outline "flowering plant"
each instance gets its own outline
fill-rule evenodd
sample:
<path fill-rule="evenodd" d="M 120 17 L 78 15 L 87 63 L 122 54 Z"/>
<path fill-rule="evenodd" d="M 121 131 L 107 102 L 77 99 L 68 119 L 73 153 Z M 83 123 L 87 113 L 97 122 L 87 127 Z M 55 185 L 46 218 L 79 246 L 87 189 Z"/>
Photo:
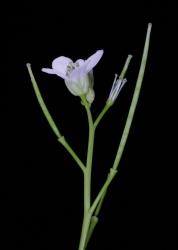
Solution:
<path fill-rule="evenodd" d="M 78 250 L 84 250 L 87 246 L 98 220 L 99 213 L 108 188 L 116 174 L 119 163 L 126 143 L 133 118 L 139 95 L 144 74 L 148 53 L 151 29 L 151 25 L 149 22 L 141 64 L 132 100 L 126 122 L 118 149 L 115 158 L 113 165 L 110 169 L 110 171 L 102 187 L 93 202 L 91 199 L 91 180 L 92 166 L 93 150 L 95 134 L 96 129 L 101 120 L 110 107 L 113 105 L 126 82 L 125 76 L 132 56 L 128 56 L 120 76 L 116 74 L 114 80 L 109 96 L 104 107 L 96 119 L 95 121 L 93 119 L 90 107 L 95 97 L 94 88 L 93 68 L 97 65 L 103 55 L 103 50 L 99 50 L 87 59 L 88 60 L 79 59 L 75 62 L 68 58 L 63 56 L 56 58 L 52 63 L 52 68 L 43 68 L 42 71 L 49 74 L 55 74 L 63 79 L 68 89 L 72 94 L 81 98 L 82 103 L 85 107 L 88 119 L 89 130 L 88 145 L 86 164 L 82 162 L 76 153 L 71 147 L 59 130 L 49 112 L 44 102 L 31 69 L 31 66 L 28 62 L 27 66 L 31 81 L 39 103 L 46 118 L 51 128 L 57 137 L 59 143 L 63 145 L 78 165 L 82 171 L 84 179 L 84 206 L 83 221 L 79 246 Z"/>

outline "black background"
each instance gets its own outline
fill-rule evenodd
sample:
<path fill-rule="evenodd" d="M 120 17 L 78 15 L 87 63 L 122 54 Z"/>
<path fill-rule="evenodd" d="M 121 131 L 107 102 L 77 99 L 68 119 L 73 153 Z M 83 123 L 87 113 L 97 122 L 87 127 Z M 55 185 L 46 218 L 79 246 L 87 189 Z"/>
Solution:
<path fill-rule="evenodd" d="M 131 1 L 114 3 L 70 2 L 22 2 L 10 6 L 8 13 L 8 58 L 7 65 L 8 91 L 4 92 L 5 122 L 5 142 L 3 146 L 2 169 L 2 211 L 3 230 L 8 236 L 5 249 L 9 249 L 8 245 L 12 243 L 12 249 L 70 249 L 77 249 L 82 221 L 83 205 L 83 189 L 82 173 L 65 150 L 57 141 L 55 136 L 50 129 L 40 109 L 32 88 L 25 64 L 30 62 L 43 96 L 50 111 L 62 133 L 84 162 L 85 161 L 87 145 L 87 119 L 79 98 L 72 96 L 68 91 L 62 79 L 41 72 L 41 67 L 50 67 L 53 59 L 62 55 L 69 57 L 75 60 L 79 58 L 85 59 L 99 49 L 104 49 L 104 56 L 94 70 L 96 98 L 92 106 L 92 111 L 95 118 L 103 106 L 108 96 L 113 80 L 114 74 L 120 72 L 128 54 L 133 54 L 133 58 L 128 71 L 127 77 L 128 81 L 113 108 L 108 112 L 97 130 L 94 159 L 92 189 L 94 198 L 105 179 L 114 158 L 132 97 L 141 59 L 148 21 L 153 23 L 150 48 L 144 81 L 138 105 L 129 137 L 119 169 L 119 174 L 112 184 L 102 209 L 99 222 L 88 249 L 104 249 L 108 250 L 117 249 L 176 249 L 176 229 L 177 218 L 175 211 L 176 195 L 174 174 L 176 165 L 173 161 L 173 146 L 170 141 L 170 136 L 174 137 L 173 127 L 174 123 L 172 105 L 174 101 L 172 86 L 174 82 L 172 71 L 172 58 L 177 28 L 173 2 L 151 1 L 140 3 Z"/>

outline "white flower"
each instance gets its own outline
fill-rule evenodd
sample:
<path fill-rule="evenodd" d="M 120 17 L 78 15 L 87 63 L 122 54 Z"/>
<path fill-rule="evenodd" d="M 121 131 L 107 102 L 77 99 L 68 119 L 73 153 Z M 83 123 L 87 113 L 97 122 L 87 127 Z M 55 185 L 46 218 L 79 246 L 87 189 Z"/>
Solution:
<path fill-rule="evenodd" d="M 66 85 L 69 90 L 73 95 L 78 96 L 86 94 L 86 96 L 87 100 L 91 103 L 92 102 L 94 98 L 93 82 L 93 76 L 92 69 L 94 68 L 101 58 L 103 54 L 103 50 L 98 50 L 98 51 L 88 58 L 87 60 L 79 59 L 75 62 L 74 62 L 69 58 L 62 56 L 59 57 L 55 59 L 52 63 L 52 68 L 43 68 L 42 71 L 47 73 L 50 74 L 55 74 L 64 79 Z"/>
<path fill-rule="evenodd" d="M 118 78 L 118 76 L 116 73 L 115 76 L 113 84 L 110 92 L 109 97 L 107 101 L 109 104 L 113 104 L 117 98 L 121 90 L 127 81 L 128 80 L 124 79 Z"/>

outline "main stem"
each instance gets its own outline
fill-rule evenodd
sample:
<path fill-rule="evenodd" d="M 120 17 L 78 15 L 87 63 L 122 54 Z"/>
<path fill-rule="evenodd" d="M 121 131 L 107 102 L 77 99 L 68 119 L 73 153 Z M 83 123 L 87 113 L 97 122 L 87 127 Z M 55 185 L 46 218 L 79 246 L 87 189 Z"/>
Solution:
<path fill-rule="evenodd" d="M 84 250 L 85 248 L 86 240 L 90 224 L 91 218 L 92 215 L 90 211 L 91 201 L 91 180 L 92 164 L 93 152 L 94 142 L 95 130 L 93 120 L 90 109 L 89 105 L 85 97 L 81 97 L 83 103 L 85 107 L 87 113 L 89 128 L 89 135 L 88 144 L 87 159 L 86 168 L 84 174 L 84 214 L 82 228 L 80 241 L 79 246 L 79 250 Z"/>

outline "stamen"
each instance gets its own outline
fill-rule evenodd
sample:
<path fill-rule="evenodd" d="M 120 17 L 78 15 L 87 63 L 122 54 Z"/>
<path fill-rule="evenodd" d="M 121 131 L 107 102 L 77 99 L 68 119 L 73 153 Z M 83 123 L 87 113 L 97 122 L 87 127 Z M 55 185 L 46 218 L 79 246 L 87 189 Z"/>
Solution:
<path fill-rule="evenodd" d="M 114 82 L 115 82 L 118 76 L 118 74 L 115 74 Z"/>
<path fill-rule="evenodd" d="M 115 76 L 112 87 L 110 93 L 113 92 L 117 81 L 118 74 L 115 74 Z"/>
<path fill-rule="evenodd" d="M 117 79 L 118 75 L 115 74 L 115 78 L 110 92 L 108 100 L 109 102 L 114 103 L 114 102 L 117 98 L 121 90 L 127 81 L 126 79 L 122 79 L 122 78 Z"/>
<path fill-rule="evenodd" d="M 69 63 L 66 68 L 66 76 L 70 76 L 69 75 L 75 68 L 75 64 L 73 62 L 69 62 Z"/>

